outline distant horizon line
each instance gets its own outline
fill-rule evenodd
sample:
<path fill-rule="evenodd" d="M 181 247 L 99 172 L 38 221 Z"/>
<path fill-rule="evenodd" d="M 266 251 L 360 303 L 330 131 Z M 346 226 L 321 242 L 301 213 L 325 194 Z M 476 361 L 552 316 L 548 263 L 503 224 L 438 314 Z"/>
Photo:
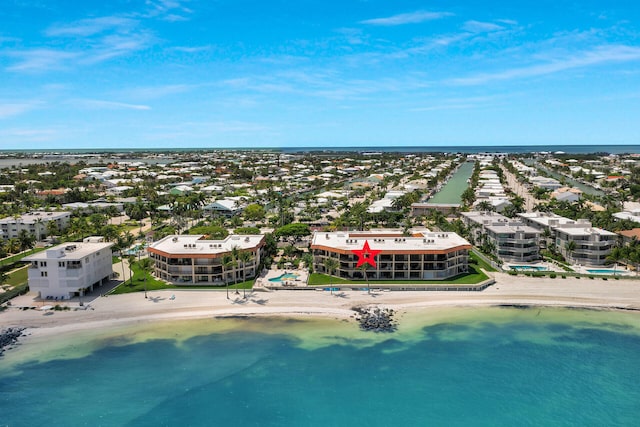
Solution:
<path fill-rule="evenodd" d="M 350 150 L 365 151 L 389 151 L 403 149 L 440 149 L 444 148 L 453 149 L 488 149 L 511 148 L 517 147 L 521 150 L 528 147 L 545 147 L 549 148 L 566 147 L 600 147 L 605 152 L 607 148 L 618 147 L 640 147 L 640 143 L 608 144 L 587 144 L 561 143 L 553 144 L 542 143 L 538 144 L 502 144 L 456 145 L 452 144 L 440 145 L 383 145 L 379 146 L 361 145 L 341 145 L 320 147 L 303 145 L 293 146 L 252 147 L 248 146 L 216 147 L 195 146 L 191 147 L 81 147 L 65 148 L 61 147 L 45 148 L 0 148 L 0 153 L 27 152 L 31 153 L 46 152 L 55 152 L 59 151 L 66 152 L 82 151 L 87 152 L 109 152 L 140 151 L 191 151 L 214 150 L 236 150 L 259 151 L 284 150 L 290 151 L 294 150 L 317 151 L 345 151 Z"/>

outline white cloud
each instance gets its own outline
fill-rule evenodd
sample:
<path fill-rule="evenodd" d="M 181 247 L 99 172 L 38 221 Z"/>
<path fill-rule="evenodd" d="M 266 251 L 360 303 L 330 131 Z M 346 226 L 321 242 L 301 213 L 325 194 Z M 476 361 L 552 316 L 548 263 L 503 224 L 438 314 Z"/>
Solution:
<path fill-rule="evenodd" d="M 146 49 L 151 46 L 153 38 L 149 35 L 145 33 L 130 35 L 122 35 L 116 34 L 104 37 L 99 41 L 93 49 L 87 51 L 81 62 L 83 63 L 92 64 L 104 61 L 116 57 L 127 55 L 134 52 Z"/>
<path fill-rule="evenodd" d="M 603 45 L 589 51 L 585 51 L 571 56 L 550 59 L 549 62 L 518 68 L 514 68 L 493 73 L 485 73 L 470 77 L 452 79 L 448 81 L 450 84 L 459 85 L 479 85 L 491 82 L 541 76 L 555 73 L 577 68 L 600 65 L 619 62 L 636 61 L 640 60 L 640 47 L 636 47 L 620 45 Z"/>
<path fill-rule="evenodd" d="M 202 46 L 177 46 L 169 48 L 168 50 L 187 53 L 195 53 L 199 52 L 208 51 L 212 49 L 212 45 L 206 45 Z"/>
<path fill-rule="evenodd" d="M 153 99 L 162 98 L 162 97 L 186 92 L 192 90 L 197 87 L 197 85 L 179 84 L 175 84 L 173 85 L 152 86 L 146 87 L 141 87 L 130 89 L 122 92 L 127 94 L 126 95 L 134 98 Z"/>
<path fill-rule="evenodd" d="M 147 0 L 146 3 L 149 8 L 149 10 L 146 17 L 156 17 L 170 22 L 183 21 L 190 19 L 182 14 L 189 14 L 193 11 L 184 6 L 185 1 L 181 0 Z"/>
<path fill-rule="evenodd" d="M 504 29 L 504 27 L 493 23 L 476 21 L 472 20 L 464 23 L 463 30 L 474 33 L 488 32 L 499 31 Z"/>
<path fill-rule="evenodd" d="M 11 128 L 9 129 L 0 129 L 0 138 L 8 144 L 16 144 L 32 142 L 46 142 L 56 140 L 59 136 L 60 133 L 58 129 L 53 128 L 49 129 L 37 129 L 15 128 Z"/>
<path fill-rule="evenodd" d="M 187 21 L 190 19 L 188 18 L 180 15 L 174 14 L 169 14 L 162 18 L 162 19 L 169 22 L 178 22 Z"/>
<path fill-rule="evenodd" d="M 0 103 L 0 119 L 4 119 L 22 114 L 32 110 L 36 108 L 43 103 L 39 102 L 28 102 L 6 103 Z"/>
<path fill-rule="evenodd" d="M 18 59 L 17 63 L 6 68 L 7 71 L 24 71 L 31 72 L 44 71 L 54 69 L 62 69 L 66 67 L 68 62 L 77 58 L 80 54 L 73 52 L 68 52 L 51 49 L 34 49 L 25 51 L 12 51 L 5 53 L 7 56 L 14 57 Z"/>
<path fill-rule="evenodd" d="M 429 106 L 413 108 L 409 110 L 414 112 L 429 111 L 454 110 L 466 109 L 483 108 L 495 106 L 499 98 L 495 96 L 480 96 L 478 97 L 454 98 L 438 100 L 437 102 Z"/>
<path fill-rule="evenodd" d="M 86 37 L 98 34 L 110 30 L 126 30 L 137 25 L 137 21 L 127 18 L 112 16 L 98 18 L 86 19 L 68 24 L 58 24 L 46 29 L 45 34 L 52 37 L 69 36 Z"/>
<path fill-rule="evenodd" d="M 150 106 L 137 104 L 133 104 L 118 102 L 100 100 L 88 99 L 82 99 L 78 100 L 71 101 L 71 103 L 77 106 L 81 107 L 97 109 L 121 109 L 138 110 L 142 111 L 145 110 L 149 110 L 152 108 Z"/>
<path fill-rule="evenodd" d="M 388 17 L 371 19 L 360 21 L 361 24 L 384 26 L 394 26 L 399 25 L 419 23 L 427 21 L 441 19 L 453 15 L 452 13 L 446 12 L 437 12 L 418 11 L 414 12 L 395 15 Z"/>

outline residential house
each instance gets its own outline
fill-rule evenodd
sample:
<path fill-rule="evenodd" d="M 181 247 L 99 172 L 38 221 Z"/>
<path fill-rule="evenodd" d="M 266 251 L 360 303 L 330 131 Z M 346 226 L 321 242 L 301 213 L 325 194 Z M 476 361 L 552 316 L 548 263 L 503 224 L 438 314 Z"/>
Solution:
<path fill-rule="evenodd" d="M 81 242 L 65 243 L 23 258 L 22 261 L 30 263 L 28 270 L 28 282 L 30 290 L 37 293 L 41 299 L 67 299 L 77 296 L 81 296 L 108 282 L 113 274 L 112 265 L 112 243 L 92 240 Z"/>

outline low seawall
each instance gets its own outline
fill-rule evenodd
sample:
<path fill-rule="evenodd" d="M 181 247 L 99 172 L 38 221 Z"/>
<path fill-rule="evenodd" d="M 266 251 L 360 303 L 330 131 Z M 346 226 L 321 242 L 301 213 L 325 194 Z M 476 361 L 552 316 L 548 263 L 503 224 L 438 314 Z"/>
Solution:
<path fill-rule="evenodd" d="M 369 289 L 372 291 L 462 291 L 466 292 L 473 291 L 482 291 L 495 283 L 495 279 L 491 278 L 477 284 L 471 284 L 459 285 L 443 283 L 444 284 L 428 284 L 422 285 L 418 283 L 414 284 L 377 284 L 374 282 L 370 283 Z M 267 288 L 273 290 L 298 290 L 302 291 L 327 290 L 332 288 L 335 291 L 367 290 L 366 282 L 361 285 L 357 284 L 339 284 L 330 286 L 326 285 L 310 286 L 268 286 Z"/>

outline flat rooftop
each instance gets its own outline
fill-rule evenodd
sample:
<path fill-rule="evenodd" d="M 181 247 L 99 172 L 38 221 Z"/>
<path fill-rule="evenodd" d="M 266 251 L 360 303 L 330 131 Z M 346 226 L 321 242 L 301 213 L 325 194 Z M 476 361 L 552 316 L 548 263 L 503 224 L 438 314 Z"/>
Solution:
<path fill-rule="evenodd" d="M 471 247 L 470 243 L 456 233 L 448 232 L 434 232 L 424 231 L 414 232 L 411 236 L 407 236 L 396 230 L 373 230 L 369 231 L 335 232 L 315 232 L 311 244 L 312 248 L 326 247 L 345 252 L 349 252 L 355 249 L 361 249 L 366 241 L 371 249 L 385 252 L 412 251 L 416 252 L 425 251 L 441 251 L 463 246 Z"/>
<path fill-rule="evenodd" d="M 33 224 L 39 221 L 49 221 L 54 220 L 65 217 L 70 217 L 70 212 L 55 212 L 37 211 L 21 215 L 17 221 L 25 224 Z M 0 219 L 0 224 L 12 224 L 16 223 L 16 218 L 12 216 Z"/>
<path fill-rule="evenodd" d="M 114 244 L 113 242 L 70 242 L 55 246 L 44 251 L 33 254 L 22 259 L 22 261 L 43 261 L 55 259 L 80 260 L 90 255 L 105 249 L 111 248 Z"/>
<path fill-rule="evenodd" d="M 230 235 L 222 240 L 215 240 L 205 239 L 206 235 L 170 235 L 150 245 L 148 249 L 151 251 L 157 251 L 174 255 L 212 255 L 230 252 L 234 247 L 240 250 L 254 249 L 264 241 L 264 235 Z"/>

